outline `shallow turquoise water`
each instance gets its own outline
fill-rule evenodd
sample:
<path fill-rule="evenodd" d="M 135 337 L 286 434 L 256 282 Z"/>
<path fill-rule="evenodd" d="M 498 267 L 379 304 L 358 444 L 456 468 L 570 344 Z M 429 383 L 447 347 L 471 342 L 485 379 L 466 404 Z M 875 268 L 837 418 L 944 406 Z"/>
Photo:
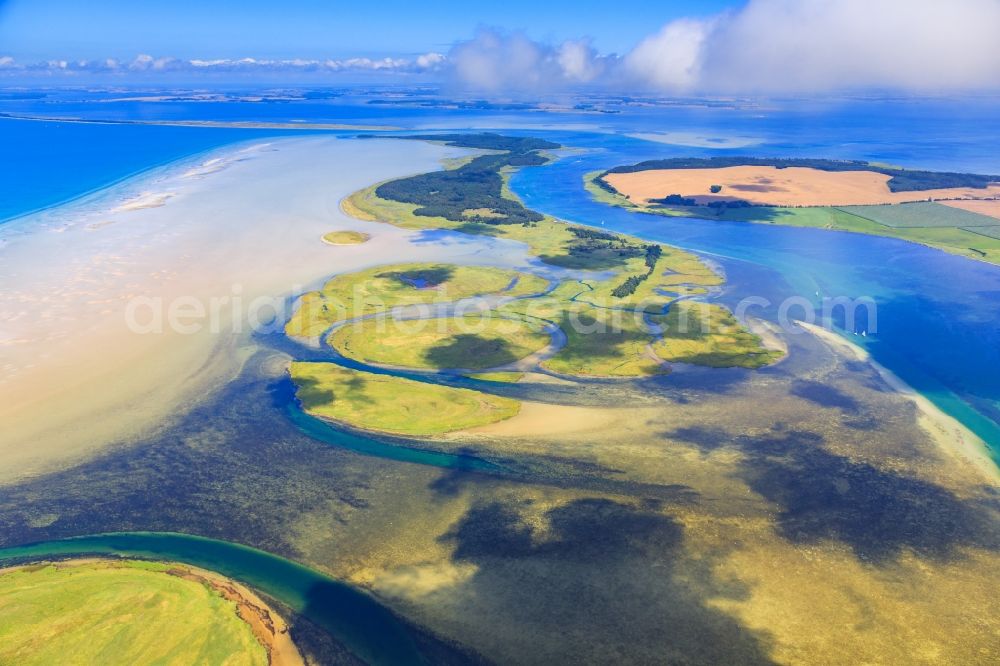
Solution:
<path fill-rule="evenodd" d="M 570 156 L 549 166 L 524 169 L 512 178 L 512 187 L 529 207 L 569 220 L 629 233 L 704 253 L 724 267 L 728 275 L 724 301 L 732 305 L 747 297 L 764 297 L 772 305 L 751 312 L 775 320 L 781 303 L 792 296 L 818 307 L 823 297 L 873 298 L 878 309 L 875 322 L 861 316 L 855 323 L 852 341 L 865 347 L 874 358 L 983 438 L 990 445 L 994 459 L 1000 462 L 1000 304 L 1000 267 L 959 257 L 908 242 L 850 233 L 757 224 L 676 218 L 634 213 L 594 202 L 580 186 L 584 173 L 647 158 L 649 145 L 625 137 L 564 136 L 566 145 L 592 145 L 594 152 Z M 804 318 L 803 308 L 789 310 L 793 317 Z"/>
<path fill-rule="evenodd" d="M 242 582 L 280 601 L 328 631 L 366 662 L 378 664 L 418 664 L 424 662 L 405 626 L 391 613 L 370 596 L 332 578 L 291 561 L 259 550 L 228 542 L 177 533 L 129 532 L 86 536 L 45 542 L 0 550 L 0 561 L 27 560 L 83 555 L 110 555 L 179 562 L 205 568 Z"/>
<path fill-rule="evenodd" d="M 577 222 L 621 230 L 705 253 L 722 263 L 730 277 L 724 299 L 732 303 L 746 296 L 764 296 L 775 304 L 792 295 L 818 302 L 820 296 L 872 297 L 878 304 L 877 327 L 863 320 L 855 327 L 875 335 L 851 338 L 869 349 L 876 359 L 984 438 L 1000 455 L 1000 269 L 905 242 L 827 231 L 641 216 L 591 202 L 580 184 L 585 171 L 664 156 L 746 154 L 869 159 L 915 167 L 1000 173 L 1000 119 L 996 100 L 904 100 L 771 103 L 741 108 L 697 107 L 625 108 L 618 114 L 530 113 L 506 111 L 384 108 L 355 101 L 275 103 L 145 103 L 84 100 L 78 92 L 40 99 L 0 101 L 0 112 L 118 119 L 299 120 L 388 124 L 417 128 L 501 127 L 507 133 L 539 135 L 591 151 L 572 155 L 550 166 L 522 170 L 512 182 L 529 206 Z M 287 133 L 263 130 L 35 122 L 0 119 L 0 140 L 7 148 L 0 158 L 0 219 L 82 194 L 142 170 L 224 144 Z M 688 146 L 635 140 L 625 133 L 685 134 Z M 579 130 L 554 132 L 551 128 L 573 124 Z M 744 146 L 725 143 L 733 137 L 749 140 Z"/>

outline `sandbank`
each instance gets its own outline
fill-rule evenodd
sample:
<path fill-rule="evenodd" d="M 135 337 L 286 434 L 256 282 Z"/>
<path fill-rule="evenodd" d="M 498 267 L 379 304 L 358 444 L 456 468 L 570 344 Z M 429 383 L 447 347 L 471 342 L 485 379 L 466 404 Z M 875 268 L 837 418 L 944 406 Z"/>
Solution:
<path fill-rule="evenodd" d="M 527 265 L 528 259 L 519 245 L 486 238 L 443 238 L 441 243 L 422 243 L 419 234 L 384 225 L 371 225 L 372 241 L 337 253 L 332 262 L 330 248 L 316 240 L 332 228 L 347 227 L 363 230 L 367 223 L 346 217 L 337 204 L 346 195 L 379 180 L 437 168 L 441 158 L 461 154 L 459 150 L 424 143 L 386 140 L 343 141 L 324 136 L 272 140 L 267 150 L 249 151 L 241 145 L 171 167 L 104 191 L 98 196 L 4 225 L 0 264 L 0 311 L 5 312 L 0 339 L 0 483 L 69 466 L 112 444 L 126 444 L 153 433 L 210 391 L 237 375 L 247 357 L 257 349 L 245 316 L 255 300 L 265 323 L 273 307 L 288 308 L 294 296 L 320 284 L 333 273 L 357 271 L 383 263 L 386 257 L 406 256 L 414 261 Z M 178 194 L 161 207 L 112 212 L 122 201 L 141 191 L 170 191 Z M 180 322 L 199 324 L 194 332 L 170 327 L 166 312 L 171 304 L 205 308 L 205 318 L 181 317 Z M 194 167 L 217 158 L 229 166 L 195 178 L 185 177 Z M 131 302 L 136 321 L 147 325 L 137 334 L 125 318 Z M 217 317 L 209 317 L 213 300 L 222 303 Z M 153 326 L 156 312 L 162 314 L 160 331 Z"/>
<path fill-rule="evenodd" d="M 522 401 L 518 414 L 506 420 L 462 431 L 461 434 L 507 437 L 536 437 L 560 435 L 608 428 L 623 417 L 627 410 L 561 405 Z"/>
<path fill-rule="evenodd" d="M 1000 470 L 992 458 L 985 442 L 957 420 L 945 413 L 932 402 L 907 384 L 891 371 L 875 361 L 865 349 L 851 343 L 832 331 L 817 325 L 803 322 L 796 322 L 802 327 L 840 353 L 871 365 L 889 387 L 912 402 L 918 410 L 918 423 L 938 445 L 942 451 L 959 461 L 971 465 L 994 484 L 1000 485 Z"/>
<path fill-rule="evenodd" d="M 164 206 L 170 198 L 174 197 L 176 193 L 170 192 L 146 192 L 138 196 L 128 200 L 116 207 L 112 209 L 113 213 L 139 210 Z"/>

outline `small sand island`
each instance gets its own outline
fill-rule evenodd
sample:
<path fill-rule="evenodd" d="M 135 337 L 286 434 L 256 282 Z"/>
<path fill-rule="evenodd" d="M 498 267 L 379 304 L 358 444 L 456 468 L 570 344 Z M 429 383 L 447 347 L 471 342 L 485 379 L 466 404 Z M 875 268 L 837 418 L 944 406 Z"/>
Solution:
<path fill-rule="evenodd" d="M 71 664 L 127 664 L 152 663 L 184 665 L 196 663 L 295 666 L 305 663 L 290 638 L 287 625 L 268 605 L 246 587 L 211 572 L 184 564 L 92 558 L 20 565 L 0 570 L 0 663 L 27 665 Z"/>
<path fill-rule="evenodd" d="M 440 378 L 482 370 L 486 381 L 510 382 L 511 373 L 533 372 L 557 378 L 635 379 L 669 373 L 671 363 L 753 369 L 778 361 L 784 352 L 768 347 L 722 306 L 703 301 L 724 282 L 720 276 L 694 254 L 669 246 L 562 222 L 527 208 L 511 194 L 506 181 L 517 167 L 547 163 L 542 151 L 559 147 L 545 140 L 485 134 L 403 137 L 491 151 L 487 154 L 451 161 L 446 169 L 374 185 L 346 198 L 341 207 L 352 216 L 412 229 L 447 229 L 520 241 L 545 265 L 565 276 L 555 282 L 537 273 L 492 267 L 443 264 L 398 264 L 333 277 L 321 290 L 305 294 L 285 328 L 287 334 L 331 349 L 341 356 L 370 366 L 422 372 L 426 381 L 338 365 L 334 362 L 296 362 L 290 367 L 300 403 L 307 413 L 357 429 L 417 437 L 462 431 L 514 417 L 524 407 L 522 401 L 471 388 L 445 385 Z"/>
<path fill-rule="evenodd" d="M 321 239 L 325 244 L 336 246 L 346 246 L 362 244 L 371 239 L 370 235 L 362 232 L 347 230 L 329 232 L 323 235 Z"/>
<path fill-rule="evenodd" d="M 784 159 L 743 157 L 671 158 L 618 167 L 585 175 L 585 186 L 595 199 L 635 211 L 667 215 L 818 227 L 897 237 L 985 261 L 1000 263 L 1000 176 L 967 173 L 922 171 L 866 162 L 813 159 Z"/>

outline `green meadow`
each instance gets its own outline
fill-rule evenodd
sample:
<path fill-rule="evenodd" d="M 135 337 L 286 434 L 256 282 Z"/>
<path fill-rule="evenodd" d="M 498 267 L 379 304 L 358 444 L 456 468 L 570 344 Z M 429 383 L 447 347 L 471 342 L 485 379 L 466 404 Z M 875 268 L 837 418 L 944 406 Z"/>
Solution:
<path fill-rule="evenodd" d="M 741 325 L 730 311 L 718 305 L 686 301 L 682 301 L 673 306 L 665 316 L 659 318 L 663 331 L 662 336 L 653 344 L 652 349 L 657 356 L 665 361 L 717 367 L 732 367 L 757 368 L 773 363 L 782 357 L 782 352 L 764 348 L 761 339 Z"/>
<path fill-rule="evenodd" d="M 444 304 L 467 298 L 496 294 L 512 297 L 544 291 L 547 281 L 537 276 L 501 268 L 424 263 L 414 263 L 375 268 L 332 278 L 321 290 L 307 293 L 300 300 L 299 306 L 285 328 L 286 334 L 302 337 L 313 337 L 321 334 L 332 325 L 344 320 L 386 312 L 394 308 L 404 306 Z"/>
<path fill-rule="evenodd" d="M 291 367 L 291 376 L 297 387 L 297 396 L 304 410 L 312 415 L 333 420 L 356 428 L 409 436 L 430 436 L 492 423 L 509 418 L 519 411 L 520 403 L 515 400 L 465 389 L 442 386 L 389 375 L 371 373 L 350 369 L 330 363 L 294 362 Z"/>
<path fill-rule="evenodd" d="M 507 186 L 510 174 L 520 166 L 543 164 L 547 160 L 538 142 L 491 135 L 451 135 L 432 138 L 449 145 L 490 150 L 489 154 L 451 162 L 445 170 L 381 183 L 356 192 L 341 203 L 348 214 L 412 229 L 446 229 L 519 241 L 542 262 L 574 273 L 546 292 L 550 282 L 536 275 L 498 268 L 429 264 L 389 265 L 332 278 L 322 289 L 305 295 L 285 329 L 292 336 L 316 337 L 340 322 L 358 318 L 334 330 L 325 342 L 348 359 L 371 364 L 429 370 L 485 370 L 512 364 L 544 348 L 554 339 L 560 344 L 534 368 L 518 368 L 574 377 L 637 378 L 670 372 L 665 360 L 714 366 L 757 367 L 777 359 L 778 354 L 767 350 L 721 306 L 714 306 L 709 322 L 712 333 L 673 340 L 669 348 L 659 341 L 659 318 L 685 297 L 706 295 L 724 280 L 693 253 L 628 236 L 565 223 L 524 208 Z M 518 413 L 519 402 L 476 391 L 344 368 L 331 363 L 293 363 L 292 374 L 302 406 L 308 413 L 362 429 L 414 436 L 441 434 L 506 419 Z M 484 296 L 503 296 L 494 302 L 478 302 L 492 312 L 445 317 L 433 312 L 378 317 L 399 306 L 443 304 Z M 724 331 L 714 331 L 715 324 L 726 324 Z"/>
<path fill-rule="evenodd" d="M 333 245 L 356 245 L 366 242 L 371 238 L 368 234 L 360 232 L 347 230 L 329 232 L 323 235 L 322 240 L 327 243 Z"/>
<path fill-rule="evenodd" d="M 539 322 L 479 315 L 461 317 L 400 321 L 391 318 L 363 320 L 340 327 L 330 336 L 329 344 L 346 357 L 362 362 L 425 369 L 462 369 L 477 370 L 509 365 L 549 345 L 550 337 Z"/>
<path fill-rule="evenodd" d="M 255 638 L 249 625 L 236 614 L 236 606 L 202 583 L 168 574 L 168 565 L 145 562 L 93 562 L 32 565 L 0 572 L 0 663 L 20 666 L 161 664 L 166 665 L 215 664 L 223 666 L 263 665 L 268 663 L 267 651 Z"/>

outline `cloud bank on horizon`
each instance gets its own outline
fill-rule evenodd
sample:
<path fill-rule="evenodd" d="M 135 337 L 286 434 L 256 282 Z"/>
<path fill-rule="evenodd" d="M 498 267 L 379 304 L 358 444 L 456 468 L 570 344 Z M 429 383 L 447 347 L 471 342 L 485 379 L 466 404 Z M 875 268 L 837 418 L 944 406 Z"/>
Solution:
<path fill-rule="evenodd" d="M 166 74 L 179 73 L 304 73 L 375 72 L 422 73 L 440 70 L 446 59 L 444 54 L 430 52 L 414 58 L 390 58 L 372 59 L 367 57 L 342 59 L 291 59 L 283 60 L 247 58 L 235 59 L 196 59 L 184 60 L 171 57 L 155 57 L 143 53 L 128 62 L 112 58 L 97 60 L 50 60 L 39 62 L 23 63 L 9 56 L 0 57 L 0 73 L 14 74 L 19 73 L 47 76 L 63 74 L 72 75 L 97 74 L 162 73 Z"/>
<path fill-rule="evenodd" d="M 520 35 L 484 30 L 468 42 L 456 46 L 448 55 L 452 75 L 464 86 L 488 90 L 549 89 L 596 82 L 613 88 L 648 89 L 671 93 L 785 93 L 877 88 L 910 91 L 1000 89 L 1000 0 L 950 0 L 946 2 L 915 2 L 911 0 L 752 0 L 742 8 L 703 19 L 680 19 L 670 22 L 622 56 L 596 54 L 586 41 L 549 45 L 531 42 Z"/>
<path fill-rule="evenodd" d="M 902 0 L 752 0 L 743 9 L 704 20 L 679 20 L 666 25 L 660 32 L 645 39 L 624 60 L 625 70 L 663 89 L 693 89 L 737 91 L 813 92 L 851 88 L 884 88 L 919 91 L 1000 88 L 1000 40 L 996 39 L 1000 21 L 1000 0 L 949 0 L 945 2 Z"/>
<path fill-rule="evenodd" d="M 409 58 L 310 60 L 219 59 L 183 60 L 142 55 L 129 62 L 52 60 L 25 64 L 8 57 L 0 57 L 0 73 L 47 76 L 188 73 L 319 76 L 353 71 L 438 78 L 461 90 L 499 94 L 550 92 L 588 86 L 609 90 L 654 91 L 670 94 L 820 93 L 827 91 L 877 89 L 913 92 L 1000 90 L 1000 42 L 995 33 L 1000 24 L 1000 0 L 950 0 L 946 3 L 905 0 L 751 0 L 743 7 L 706 18 L 683 18 L 669 22 L 623 55 L 599 53 L 587 38 L 555 44 L 533 41 L 522 33 L 483 28 L 471 39 L 455 44 L 447 54 L 432 52 Z"/>

